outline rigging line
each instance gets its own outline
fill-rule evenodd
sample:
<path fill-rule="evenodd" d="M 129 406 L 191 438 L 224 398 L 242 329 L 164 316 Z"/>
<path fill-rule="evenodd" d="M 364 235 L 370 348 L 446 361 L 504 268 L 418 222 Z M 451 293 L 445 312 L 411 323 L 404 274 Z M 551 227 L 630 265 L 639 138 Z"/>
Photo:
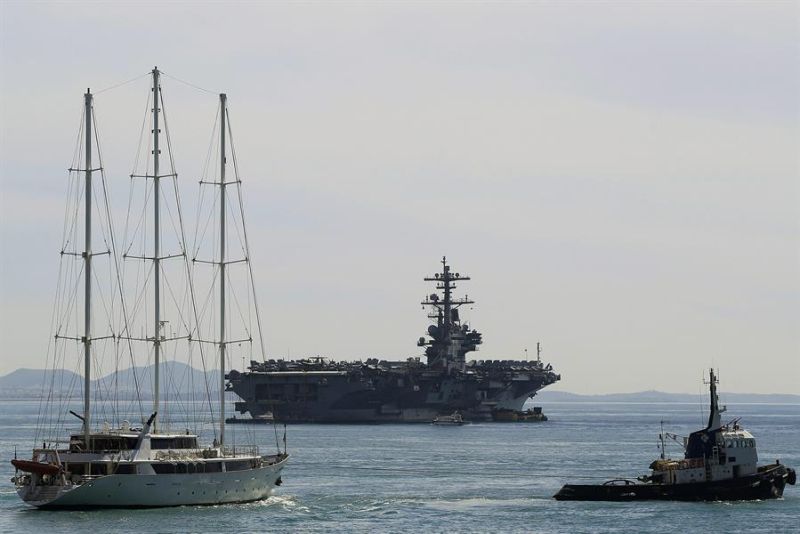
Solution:
<path fill-rule="evenodd" d="M 104 294 L 100 283 L 100 279 L 96 271 L 99 269 L 95 269 L 91 273 L 95 280 L 96 284 L 95 289 L 98 294 L 99 299 L 101 303 L 108 319 L 111 317 L 111 313 L 107 304 L 106 299 Z M 111 332 L 111 335 L 114 335 L 113 318 L 107 325 Z"/>
<path fill-rule="evenodd" d="M 143 188 L 144 196 L 142 206 L 142 212 L 140 216 L 140 220 L 137 225 L 137 229 L 131 238 L 131 244 L 128 250 L 132 249 L 134 244 L 138 244 L 140 246 L 137 250 L 143 257 L 147 255 L 147 223 L 144 217 L 147 206 L 147 200 L 149 196 L 148 186 Z M 140 286 L 139 284 L 143 266 L 148 264 L 147 262 L 141 261 L 137 261 L 136 276 L 136 282 L 134 294 L 138 293 Z M 144 228 L 140 233 L 138 230 L 138 226 L 142 226 L 142 220 L 144 220 Z M 123 265 L 127 268 L 128 262 L 123 262 Z"/>
<path fill-rule="evenodd" d="M 203 213 L 203 208 L 205 204 L 205 188 L 202 183 L 198 184 L 196 210 L 193 230 L 192 243 L 190 250 L 190 258 L 195 259 L 199 251 L 198 242 L 198 236 L 200 232 L 200 214 Z"/>
<path fill-rule="evenodd" d="M 94 368 L 97 372 L 98 376 L 95 380 L 95 401 L 99 400 L 100 409 L 96 411 L 97 415 L 102 415 L 105 420 L 108 410 L 107 406 L 111 391 L 110 386 L 106 378 L 103 366 L 101 365 L 105 360 L 107 344 L 103 342 L 102 354 L 98 355 L 96 350 L 93 352 L 94 362 Z"/>
<path fill-rule="evenodd" d="M 132 206 L 133 199 L 134 179 L 130 177 L 129 181 L 128 200 L 122 242 L 123 250 L 128 240 L 129 227 L 130 221 L 130 217 Z"/>
<path fill-rule="evenodd" d="M 180 236 L 179 230 L 176 226 L 175 221 L 175 216 L 170 208 L 170 204 L 165 199 L 164 205 L 166 209 L 173 232 L 178 236 Z M 180 252 L 185 256 L 186 254 L 186 250 L 185 243 L 181 242 L 179 237 L 179 244 L 178 242 Z M 177 188 L 176 191 L 177 194 Z"/>
<path fill-rule="evenodd" d="M 59 312 L 62 308 L 63 299 L 69 285 L 68 281 L 70 277 L 68 275 L 72 262 L 65 264 L 63 255 L 59 255 L 59 268 L 52 303 L 49 331 L 52 335 L 55 331 L 56 319 L 62 319 Z M 73 176 L 73 171 L 68 171 L 66 198 L 64 210 L 64 222 L 61 241 L 61 250 L 65 249 L 69 242 L 67 238 L 70 218 L 70 209 L 72 194 L 77 181 Z M 38 439 L 39 435 L 44 432 L 44 422 L 42 416 L 42 405 L 45 399 L 44 390 L 47 384 L 46 379 L 42 384 L 42 392 L 39 398 L 39 412 L 37 416 L 37 430 L 35 434 L 35 443 Z M 57 355 L 57 347 L 54 343 L 55 337 L 50 336 L 46 354 L 45 369 L 49 369 L 50 357 L 55 362 Z M 81 113 L 77 138 L 78 144 L 83 130 L 83 124 L 85 113 Z M 73 154 L 73 164 L 77 156 Z M 51 400 L 48 395 L 47 406 Z M 80 153 L 76 147 L 76 154 Z"/>
<path fill-rule="evenodd" d="M 248 236 L 245 221 L 245 213 L 243 203 L 242 190 L 238 162 L 232 129 L 232 122 L 230 119 L 230 110 L 226 113 L 229 138 L 234 168 L 234 174 L 236 178 L 236 186 L 242 225 L 242 231 L 244 239 L 245 253 L 248 259 L 247 263 L 251 289 L 253 298 L 253 307 L 255 311 L 258 332 L 259 346 L 261 350 L 262 361 L 266 361 L 266 352 L 260 310 L 258 303 L 252 264 L 250 252 Z M 277 428 L 273 421 L 273 426 L 277 442 Z"/>
<path fill-rule="evenodd" d="M 228 120 L 227 121 L 230 143 L 234 166 L 234 173 L 236 177 L 237 185 L 237 191 L 242 222 L 242 230 L 248 258 L 251 258 L 247 228 L 245 222 L 245 215 L 241 187 L 241 181 L 239 173 L 238 162 L 232 130 L 232 126 L 230 118 L 230 113 L 227 114 Z M 264 340 L 262 324 L 255 285 L 255 280 L 253 274 L 252 260 L 247 262 L 249 271 L 258 331 L 260 346 L 262 354 L 262 360 L 266 360 L 266 352 Z"/>
<path fill-rule="evenodd" d="M 209 409 L 209 413 L 213 422 L 214 416 L 213 404 L 211 400 L 211 389 L 209 382 L 208 370 L 205 359 L 204 349 L 202 343 L 198 343 L 198 349 L 200 352 L 200 358 L 203 371 L 204 383 L 206 391 L 206 400 L 208 401 Z M 198 336 L 200 336 L 200 321 L 197 306 L 197 299 L 195 293 L 193 284 L 189 283 L 190 291 L 191 304 L 197 328 Z M 206 303 L 210 298 L 214 288 L 213 281 L 206 299 Z M 217 438 L 217 429 L 216 425 L 212 425 L 215 439 Z"/>
<path fill-rule="evenodd" d="M 53 423 L 53 432 L 57 431 L 56 427 L 61 427 L 65 417 L 65 406 L 72 401 L 72 393 L 75 388 L 75 383 L 81 375 L 80 372 L 80 351 L 78 351 L 78 358 L 76 358 L 76 368 L 71 374 L 71 378 L 69 382 L 69 387 L 65 390 L 63 389 L 64 377 L 64 373 L 61 373 L 61 381 L 59 385 L 59 389 L 62 393 L 60 399 L 61 401 L 59 410 L 57 411 L 57 415 Z"/>
<path fill-rule="evenodd" d="M 150 124 L 149 119 L 151 119 L 149 111 L 150 110 L 151 96 L 150 91 L 148 91 L 145 108 L 140 129 L 139 140 L 138 138 L 137 149 L 134 159 L 133 166 L 131 170 L 131 174 L 137 174 L 136 171 L 138 168 L 142 148 L 145 129 L 146 125 Z M 145 169 L 145 174 L 147 174 Z M 149 148 L 149 141 L 148 146 Z"/>
<path fill-rule="evenodd" d="M 144 309 L 146 314 L 147 308 L 145 298 L 145 291 L 147 283 L 153 273 L 153 264 L 151 263 L 149 268 L 142 283 L 142 291 L 140 295 L 134 300 L 133 308 L 131 313 L 128 317 L 136 317 L 139 313 L 140 309 Z M 128 329 L 129 333 L 130 331 L 129 327 Z"/>
<path fill-rule="evenodd" d="M 196 214 L 194 240 L 192 246 L 192 250 L 195 251 L 197 246 L 198 236 L 200 221 L 200 216 L 202 212 L 202 207 L 204 203 L 205 192 L 206 188 L 203 187 L 202 181 L 207 178 L 208 169 L 211 159 L 213 149 L 215 145 L 215 140 L 218 140 L 218 136 L 215 135 L 220 115 L 221 103 L 218 104 L 213 126 L 211 132 L 211 137 L 209 141 L 207 154 L 201 174 L 201 182 L 199 185 L 199 197 L 198 208 Z M 213 213 L 213 210 L 208 213 Z M 197 254 L 194 252 L 193 256 Z"/>
<path fill-rule="evenodd" d="M 114 345 L 115 349 L 114 360 L 114 380 L 114 387 L 113 410 L 115 417 L 113 423 L 118 426 L 120 421 L 119 392 L 119 363 L 120 357 L 119 350 L 120 342 L 115 340 Z"/>
<path fill-rule="evenodd" d="M 71 240 L 68 237 L 68 231 L 71 227 L 70 218 L 71 202 L 73 190 L 76 186 L 77 178 L 73 175 L 73 171 L 68 171 L 66 187 L 66 194 L 64 198 L 64 211 L 62 228 L 61 245 L 60 250 L 65 250 Z"/>
<path fill-rule="evenodd" d="M 166 108 L 164 100 L 163 91 L 159 90 L 159 95 L 161 107 L 161 113 L 163 117 L 164 121 L 164 129 L 165 133 L 171 171 L 173 176 L 173 180 L 175 180 L 176 172 L 174 157 L 172 149 L 171 137 L 169 132 L 168 119 L 166 112 Z"/>
<path fill-rule="evenodd" d="M 80 199 L 85 190 L 85 183 L 78 178 L 76 173 L 76 183 L 79 185 L 73 189 L 75 191 L 76 197 L 74 204 L 73 203 L 74 209 L 72 212 L 72 218 L 66 221 L 69 223 L 68 228 L 65 228 L 65 233 L 71 237 L 65 241 L 63 250 L 66 250 L 68 245 L 73 242 L 77 245 L 77 231 L 78 219 L 80 208 Z M 67 207 L 71 206 L 68 202 Z"/>
<path fill-rule="evenodd" d="M 81 103 L 80 110 L 80 117 L 78 121 L 79 127 L 76 138 L 73 153 L 71 159 L 70 158 L 72 168 L 79 168 L 78 162 L 81 161 L 82 156 L 81 153 L 83 132 L 83 128 L 85 120 L 85 101 Z"/>
<path fill-rule="evenodd" d="M 212 274 L 212 277 L 208 292 L 207 293 L 200 309 L 200 317 L 206 317 L 208 306 L 212 304 L 212 300 L 215 295 L 216 281 L 218 275 L 219 269 L 215 267 Z M 213 310 L 212 313 L 213 314 L 215 310 Z"/>
<path fill-rule="evenodd" d="M 218 266 L 214 266 L 212 273 L 212 277 L 210 283 L 210 285 L 204 300 L 203 299 L 202 305 L 199 311 L 200 313 L 200 317 L 205 317 L 208 308 L 210 304 L 212 304 L 213 297 L 215 296 L 216 281 L 219 274 L 219 270 Z"/>
<path fill-rule="evenodd" d="M 234 304 L 236 305 L 236 309 L 242 321 L 242 323 L 246 323 L 245 317 L 241 306 L 238 298 L 235 291 L 232 283 L 230 280 L 230 274 L 229 272 L 225 274 L 228 279 L 228 286 L 230 290 L 229 294 L 233 297 Z M 252 335 L 249 329 L 245 328 L 248 336 Z"/>
<path fill-rule="evenodd" d="M 53 311 L 55 315 L 53 328 L 49 333 L 53 336 L 61 330 L 62 326 L 62 314 L 64 314 L 64 304 L 68 297 L 69 289 L 72 284 L 73 258 L 71 257 L 67 259 L 68 263 L 64 266 L 65 258 L 62 254 L 59 263 L 59 275 L 55 305 Z"/>
<path fill-rule="evenodd" d="M 228 196 L 226 200 L 230 212 L 231 222 L 236 232 L 239 241 L 239 245 L 244 255 L 244 260 L 249 261 L 243 238 L 239 230 L 239 226 L 235 210 L 233 210 L 233 206 L 231 203 L 230 196 Z"/>
<path fill-rule="evenodd" d="M 143 222 L 146 224 L 147 219 L 146 219 L 148 204 L 151 195 L 155 190 L 155 182 L 152 188 L 145 185 L 145 194 L 140 215 L 137 221 L 136 226 L 132 231 L 130 246 L 124 250 L 123 255 L 128 254 L 133 247 L 134 243 L 134 237 L 138 234 Z M 146 230 L 142 234 L 143 246 L 143 250 L 145 250 L 145 236 Z"/>
<path fill-rule="evenodd" d="M 167 73 L 163 71 L 160 71 L 162 75 L 163 75 L 184 84 L 188 86 L 212 95 L 219 95 L 219 91 L 212 91 L 183 80 Z"/>
<path fill-rule="evenodd" d="M 199 326 L 194 289 L 194 285 L 192 281 L 192 272 L 189 264 L 188 257 L 185 252 L 186 245 L 185 234 L 182 211 L 178 190 L 177 179 L 173 179 L 173 185 L 175 193 L 181 243 L 184 250 L 184 262 L 192 306 L 195 320 L 195 324 Z M 168 125 L 168 121 L 164 105 L 163 92 L 159 91 L 161 102 L 168 151 L 173 175 L 175 174 L 175 167 Z M 211 399 L 211 392 L 209 387 L 205 361 L 204 349 L 200 343 L 199 346 L 201 362 L 204 370 L 208 401 L 210 413 L 213 419 L 213 407 Z M 217 437 L 216 427 L 214 427 L 214 436 Z M 168 75 L 171 78 L 181 81 L 183 81 Z M 224 418 L 224 413 L 220 415 Z"/>
<path fill-rule="evenodd" d="M 123 86 L 149 75 L 151 73 L 149 72 L 142 74 L 128 80 L 106 88 L 100 90 L 95 92 L 94 95 L 97 95 Z"/>
<path fill-rule="evenodd" d="M 68 319 L 69 314 L 72 312 L 72 308 L 73 304 L 76 300 L 78 291 L 78 285 L 81 283 L 80 276 L 83 272 L 83 267 L 81 266 L 76 275 L 76 277 L 73 291 L 72 291 L 71 295 L 66 304 L 67 310 L 65 311 L 63 316 L 59 317 L 59 326 L 57 332 L 61 332 L 61 326 L 72 324 Z M 76 313 L 77 316 L 77 310 Z"/>
<path fill-rule="evenodd" d="M 63 261 L 63 255 L 60 260 L 59 271 L 56 287 L 56 293 L 53 298 L 53 307 L 51 311 L 51 318 L 48 332 L 52 333 L 54 328 L 56 313 L 57 297 L 60 292 L 59 288 L 61 283 L 61 264 Z M 37 444 L 40 431 L 40 425 L 42 417 L 42 412 L 43 402 L 45 397 L 44 392 L 47 382 L 45 374 L 45 380 L 42 381 L 42 390 L 39 397 L 39 409 L 38 409 L 34 444 Z M 55 354 L 51 353 L 51 350 L 55 351 L 54 342 L 55 338 L 53 336 L 49 336 L 46 353 L 45 372 L 49 369 L 50 355 L 52 354 L 55 359 Z M 52 387 L 49 391 L 52 392 Z"/>
<path fill-rule="evenodd" d="M 131 173 L 128 201 L 128 208 L 126 214 L 125 231 L 122 242 L 123 254 L 129 252 L 133 245 L 144 218 L 150 193 L 149 189 L 145 184 L 144 191 L 144 197 L 142 211 L 135 227 L 131 233 L 130 228 L 130 220 L 132 211 L 134 194 L 134 179 L 132 175 L 137 174 L 141 157 L 145 129 L 151 119 L 151 115 L 149 112 L 152 99 L 148 90 L 143 117 L 140 129 L 138 144 Z M 147 174 L 147 169 L 150 159 L 148 150 L 148 154 L 145 158 L 145 168 L 143 174 Z M 142 237 L 142 245 L 144 250 L 145 242 L 145 237 L 143 232 Z M 147 149 L 149 149 L 151 140 L 148 135 Z M 130 246 L 127 245 L 129 236 L 130 234 Z M 141 269 L 137 269 L 137 274 L 140 270 Z"/>
<path fill-rule="evenodd" d="M 206 317 L 208 308 L 213 302 L 213 299 L 216 294 L 215 290 L 219 271 L 219 266 L 214 264 L 212 271 L 210 283 L 209 288 L 205 297 L 205 298 L 202 302 L 200 310 L 201 317 Z M 212 316 L 215 311 L 216 310 L 212 310 Z"/>
<path fill-rule="evenodd" d="M 82 110 L 80 115 L 78 132 L 77 132 L 75 148 L 72 156 L 70 168 L 75 169 L 80 168 L 80 163 L 82 157 L 80 148 L 81 146 L 81 139 L 83 136 L 83 131 L 85 119 L 85 104 L 81 106 Z M 72 178 L 73 172 L 71 169 L 68 175 L 70 178 L 67 185 L 67 202 L 65 202 L 65 222 L 67 221 L 66 214 L 68 213 L 70 204 L 69 201 L 73 182 Z M 67 225 L 65 224 L 62 234 L 62 243 L 63 245 L 67 234 Z M 75 179 L 77 182 L 77 171 L 75 171 L 76 178 Z"/>
<path fill-rule="evenodd" d="M 215 195 L 212 204 L 208 210 L 209 214 L 205 222 L 202 233 L 199 240 L 196 239 L 196 245 L 198 241 L 201 243 L 197 245 L 197 249 L 193 253 L 193 258 L 196 258 L 197 254 L 199 254 L 202 243 L 205 239 L 206 235 L 213 220 L 217 202 L 218 196 L 219 195 Z M 202 184 L 200 187 L 203 188 Z M 199 232 L 199 226 L 198 229 Z"/>
<path fill-rule="evenodd" d="M 176 204 L 179 204 L 179 193 L 177 185 L 177 176 L 172 148 L 171 138 L 169 131 L 168 120 L 166 112 L 166 106 L 164 102 L 163 91 L 159 91 L 161 102 L 161 109 L 164 120 L 164 128 L 166 136 L 166 142 L 172 174 L 172 181 L 176 200 Z M 186 245 L 185 236 L 183 232 L 182 217 L 180 213 L 178 215 L 181 227 L 181 231 L 176 228 L 174 216 L 170 208 L 169 203 L 165 203 L 173 230 L 179 237 L 181 251 L 186 255 Z"/>
<path fill-rule="evenodd" d="M 196 396 L 194 378 L 194 372 L 190 372 L 189 375 L 190 398 L 192 410 L 189 418 L 188 419 L 193 425 L 195 433 L 197 433 L 198 427 L 196 404 Z M 191 343 L 188 344 L 187 361 L 190 367 L 194 368 L 194 363 Z"/>
<path fill-rule="evenodd" d="M 176 376 L 177 373 L 171 372 L 166 372 L 168 384 L 166 390 L 168 396 L 171 390 L 174 394 L 173 403 L 166 403 L 167 407 L 174 403 L 177 407 L 179 412 L 184 416 L 185 420 L 189 420 L 189 413 L 184 402 L 181 402 L 180 392 L 190 372 L 189 368 L 185 366 L 182 379 L 178 380 Z M 177 347 L 173 352 L 173 362 L 179 363 L 176 357 L 177 351 Z M 177 367 L 173 364 L 172 372 Z"/>
<path fill-rule="evenodd" d="M 168 278 L 162 268 L 163 279 L 171 297 L 174 304 L 177 310 L 177 314 L 187 332 L 191 332 L 190 326 L 185 319 L 183 314 L 180 309 L 179 301 L 176 297 Z"/>
<path fill-rule="evenodd" d="M 209 194 L 209 183 L 212 179 L 215 181 L 216 177 L 210 178 L 208 174 L 208 170 L 205 168 L 199 183 L 199 203 L 196 208 L 195 217 L 195 231 L 192 251 L 193 257 L 197 257 L 205 241 L 209 226 L 216 213 L 217 197 L 218 195 L 215 187 L 211 187 Z M 212 141 L 209 146 L 209 150 L 215 149 L 218 145 L 213 144 L 214 139 L 212 136 Z M 208 214 L 205 218 L 205 222 L 203 222 L 203 214 Z M 208 161 L 204 164 L 208 167 Z M 216 250 L 215 246 L 212 250 Z"/>
<path fill-rule="evenodd" d="M 94 129 L 95 144 L 100 171 L 101 185 L 104 197 L 108 196 L 106 185 L 106 180 L 103 161 L 97 117 L 96 106 L 92 104 L 91 114 L 92 122 Z M 99 224 L 105 245 L 109 247 L 108 241 L 113 239 L 111 234 L 113 234 L 113 225 L 110 216 L 110 211 L 106 211 L 106 224 Z M 99 219 L 103 214 L 99 205 L 96 206 Z M 93 190 L 97 187 L 97 183 L 93 181 Z M 106 226 L 108 226 L 109 235 L 106 235 Z M 100 198 L 97 194 L 94 198 Z"/>

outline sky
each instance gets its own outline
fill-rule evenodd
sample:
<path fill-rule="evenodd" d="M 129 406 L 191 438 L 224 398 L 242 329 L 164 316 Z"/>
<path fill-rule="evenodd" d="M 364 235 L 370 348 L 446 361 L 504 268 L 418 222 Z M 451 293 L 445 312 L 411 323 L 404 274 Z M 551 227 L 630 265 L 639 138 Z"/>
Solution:
<path fill-rule="evenodd" d="M 459 285 L 477 303 L 461 315 L 485 337 L 474 359 L 522 359 L 541 342 L 543 356 L 563 377 L 553 389 L 590 393 L 659 390 L 697 394 L 705 369 L 718 367 L 722 391 L 800 394 L 800 12 L 798 2 L 380 2 L 4 2 L 0 2 L 0 197 L 0 375 L 21 367 L 44 367 L 57 271 L 67 177 L 86 88 L 93 89 L 106 171 L 115 205 L 124 205 L 149 83 L 144 75 L 156 65 L 168 75 L 163 83 L 183 203 L 191 210 L 209 143 L 219 91 L 227 93 L 243 184 L 256 283 L 269 356 L 402 359 L 421 354 L 415 343 L 428 326 L 420 300 L 433 289 L 421 279 L 436 272 L 442 256 L 472 280 Z"/>

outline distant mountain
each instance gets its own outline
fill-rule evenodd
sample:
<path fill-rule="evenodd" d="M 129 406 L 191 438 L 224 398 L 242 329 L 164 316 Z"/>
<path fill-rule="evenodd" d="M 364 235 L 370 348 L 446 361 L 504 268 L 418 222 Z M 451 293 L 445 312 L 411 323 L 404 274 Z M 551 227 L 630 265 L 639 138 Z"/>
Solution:
<path fill-rule="evenodd" d="M 20 368 L 4 376 L 0 377 L 0 389 L 4 390 L 9 389 L 33 389 L 40 390 L 45 379 L 46 370 L 36 369 Z M 63 383 L 68 383 L 73 380 L 81 380 L 81 376 L 67 370 L 59 372 L 55 378 Z"/>
<path fill-rule="evenodd" d="M 55 373 L 41 369 L 30 369 L 22 368 L 0 377 L 0 398 L 29 398 L 41 394 L 43 384 L 47 382 L 47 389 L 55 394 L 78 394 L 82 389 L 82 376 L 68 370 L 59 370 Z M 181 362 L 167 361 L 161 365 L 162 390 L 172 396 L 176 392 L 188 394 L 206 391 L 206 383 L 212 391 L 217 387 L 219 370 L 211 370 L 206 373 Z M 110 391 L 117 390 L 123 397 L 133 395 L 138 390 L 143 398 L 151 397 L 153 390 L 153 365 L 145 367 L 127 368 L 116 373 L 112 373 L 92 381 L 92 390 Z"/>
<path fill-rule="evenodd" d="M 702 397 L 691 394 L 670 393 L 650 390 L 641 392 L 629 393 L 621 393 L 594 395 L 583 395 L 563 391 L 549 390 L 543 390 L 534 397 L 533 402 L 626 402 L 655 403 L 695 403 L 707 401 L 707 394 Z M 720 392 L 721 403 L 775 403 L 800 404 L 800 395 L 788 394 L 768 394 L 734 393 Z"/>
<path fill-rule="evenodd" d="M 192 391 L 205 391 L 205 379 L 211 388 L 218 383 L 218 370 L 211 370 L 205 373 L 182 362 L 168 361 L 161 364 L 160 374 L 166 382 L 162 382 L 162 389 L 185 392 Z M 128 368 L 120 371 L 115 375 L 110 373 L 101 379 L 108 387 L 112 386 L 115 380 L 120 391 L 137 391 L 148 394 L 153 391 L 153 374 L 154 370 L 152 366 Z"/>

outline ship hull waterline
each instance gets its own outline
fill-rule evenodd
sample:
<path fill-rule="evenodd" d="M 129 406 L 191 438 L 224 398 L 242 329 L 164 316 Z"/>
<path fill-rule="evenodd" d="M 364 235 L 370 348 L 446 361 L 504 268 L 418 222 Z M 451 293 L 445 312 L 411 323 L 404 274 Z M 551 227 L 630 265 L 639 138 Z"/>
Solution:
<path fill-rule="evenodd" d="M 18 493 L 25 503 L 41 510 L 66 510 L 108 508 L 151 508 L 239 503 L 263 500 L 270 496 L 289 458 L 284 458 L 280 462 L 254 469 L 216 473 L 190 474 L 165 474 L 145 475 L 115 474 L 103 476 L 77 486 L 36 486 L 34 490 L 28 486 L 18 488 Z"/>

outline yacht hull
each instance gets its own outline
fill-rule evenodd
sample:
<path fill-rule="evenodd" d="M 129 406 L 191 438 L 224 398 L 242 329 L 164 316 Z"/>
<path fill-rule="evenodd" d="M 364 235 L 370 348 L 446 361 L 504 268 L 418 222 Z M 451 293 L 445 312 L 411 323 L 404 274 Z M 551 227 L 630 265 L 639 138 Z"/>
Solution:
<path fill-rule="evenodd" d="M 267 498 L 275 486 L 286 463 L 285 459 L 277 463 L 253 469 L 216 473 L 132 475 L 128 474 L 116 474 L 99 477 L 79 485 L 28 485 L 18 488 L 19 495 L 27 504 L 42 509 L 130 508 L 141 508 L 198 505 L 209 505 L 256 501 Z"/>

